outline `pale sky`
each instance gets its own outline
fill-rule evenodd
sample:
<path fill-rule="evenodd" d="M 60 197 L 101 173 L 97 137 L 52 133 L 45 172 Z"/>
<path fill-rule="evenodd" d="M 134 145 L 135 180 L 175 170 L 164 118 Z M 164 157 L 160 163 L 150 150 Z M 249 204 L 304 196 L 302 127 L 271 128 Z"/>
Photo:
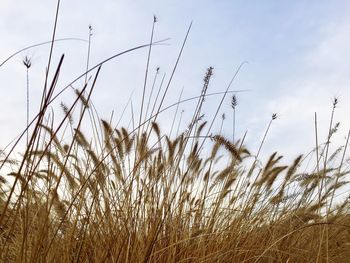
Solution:
<path fill-rule="evenodd" d="M 93 26 L 91 66 L 116 53 L 135 46 L 148 43 L 154 14 L 158 19 L 155 29 L 155 39 L 171 38 L 166 46 L 154 46 L 150 64 L 149 88 L 156 68 L 160 66 L 160 72 L 170 74 L 189 24 L 193 20 L 193 26 L 177 71 L 164 105 L 168 105 L 176 101 L 183 86 L 184 90 L 183 98 L 199 95 L 205 70 L 210 66 L 214 66 L 214 75 L 208 92 L 224 91 L 240 62 L 248 61 L 234 83 L 232 89 L 250 91 L 238 94 L 237 121 L 237 137 L 241 136 L 248 129 L 247 142 L 255 153 L 272 113 L 278 113 L 279 117 L 273 124 L 263 151 L 269 154 L 276 150 L 293 158 L 297 155 L 311 150 L 314 146 L 314 112 L 318 112 L 320 132 L 324 139 L 327 132 L 333 97 L 338 97 L 340 102 L 336 112 L 336 120 L 342 123 L 336 138 L 336 143 L 344 143 L 347 131 L 350 127 L 350 7 L 350 1 L 305 0 L 273 1 L 222 0 L 218 1 L 162 1 L 62 0 L 57 27 L 57 38 L 88 38 L 88 24 Z M 44 74 L 48 55 L 48 46 L 42 46 L 24 52 L 16 56 L 0 68 L 0 149 L 25 127 L 26 105 L 26 73 L 22 61 L 27 54 L 32 60 L 30 79 L 31 114 L 32 118 L 39 107 L 39 96 L 43 87 Z M 54 19 L 56 1 L 22 0 L 0 0 L 0 63 L 15 51 L 32 44 L 50 40 Z M 147 48 L 126 55 L 103 66 L 93 97 L 93 101 L 102 117 L 108 119 L 113 109 L 117 119 L 131 94 L 134 90 L 133 103 L 139 106 L 147 55 Z M 77 76 L 84 72 L 86 59 L 87 43 L 79 41 L 58 42 L 54 50 L 54 66 L 62 53 L 66 53 L 58 89 L 62 88 Z M 227 98 L 220 112 L 227 115 L 223 133 L 231 137 L 232 112 Z M 209 120 L 221 97 L 206 99 L 204 107 Z M 164 113 L 160 119 L 162 128 L 166 131 L 175 110 Z M 180 107 L 189 117 L 194 104 L 188 103 Z M 59 101 L 69 100 L 73 93 L 68 90 Z M 183 122 L 184 129 L 190 120 Z"/>

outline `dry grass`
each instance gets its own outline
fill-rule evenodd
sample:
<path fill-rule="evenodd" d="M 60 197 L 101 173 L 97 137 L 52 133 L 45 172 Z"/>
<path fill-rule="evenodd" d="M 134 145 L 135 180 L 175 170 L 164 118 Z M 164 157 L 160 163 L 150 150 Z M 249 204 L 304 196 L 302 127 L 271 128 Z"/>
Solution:
<path fill-rule="evenodd" d="M 77 99 L 70 105 L 61 104 L 64 116 L 60 122 L 54 122 L 52 113 L 47 108 L 57 97 L 53 96 L 62 62 L 63 56 L 50 83 L 47 79 L 39 113 L 29 125 L 31 129 L 22 158 L 13 158 L 14 148 L 1 153 L 0 202 L 0 259 L 4 262 L 348 262 L 350 255 L 350 220 L 348 199 L 337 197 L 346 188 L 349 165 L 346 152 L 348 142 L 333 154 L 329 150 L 330 139 L 334 134 L 336 125 L 332 124 L 336 100 L 334 104 L 328 137 L 325 145 L 319 145 L 316 128 L 315 165 L 306 172 L 301 169 L 307 159 L 300 155 L 291 165 L 282 164 L 283 157 L 274 152 L 264 165 L 259 162 L 259 154 L 268 132 L 277 115 L 272 117 L 258 151 L 255 155 L 246 150 L 244 139 L 233 140 L 211 132 L 216 117 L 208 122 L 203 120 L 202 106 L 213 71 L 210 66 L 205 76 L 201 94 L 197 99 L 196 109 L 185 131 L 174 136 L 164 134 L 157 118 L 164 108 L 162 104 L 171 80 L 167 84 L 163 96 L 148 100 L 146 109 L 145 94 L 142 98 L 141 111 L 137 125 L 132 131 L 122 127 L 114 127 L 110 121 L 99 119 L 89 98 L 104 62 L 91 69 L 97 69 L 91 81 L 87 81 L 87 73 L 83 75 L 86 85 L 80 90 L 76 90 Z M 86 114 L 93 120 L 91 124 L 92 136 L 86 135 L 80 126 Z M 152 45 L 144 45 L 149 48 L 145 81 L 147 77 Z M 232 100 L 234 115 L 237 104 L 235 96 Z M 222 95 L 224 100 L 229 90 L 230 85 Z M 151 97 L 155 87 L 153 83 Z M 151 44 L 153 39 L 153 24 Z"/>

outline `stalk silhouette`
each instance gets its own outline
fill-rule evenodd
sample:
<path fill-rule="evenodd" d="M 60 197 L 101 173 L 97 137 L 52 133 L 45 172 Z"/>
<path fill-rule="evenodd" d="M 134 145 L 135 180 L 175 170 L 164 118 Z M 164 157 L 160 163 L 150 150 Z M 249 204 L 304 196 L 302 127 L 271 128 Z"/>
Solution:
<path fill-rule="evenodd" d="M 235 134 L 236 124 L 237 91 L 229 90 L 245 62 L 236 69 L 224 92 L 208 93 L 214 68 L 208 67 L 204 77 L 202 89 L 197 96 L 182 99 L 182 90 L 177 101 L 167 106 L 163 105 L 185 47 L 191 27 L 189 27 L 169 77 L 164 73 L 160 83 L 157 82 L 158 68 L 149 93 L 147 89 L 148 70 L 151 65 L 151 49 L 161 42 L 153 41 L 153 26 L 149 44 L 138 46 L 114 55 L 93 66 L 89 66 L 91 38 L 89 42 L 86 71 L 55 93 L 64 58 L 63 54 L 56 67 L 52 63 L 59 6 L 57 4 L 56 17 L 48 65 L 55 74 L 50 82 L 46 77 L 40 108 L 36 116 L 29 121 L 29 77 L 30 59 L 26 58 L 23 62 L 27 69 L 27 126 L 13 147 L 0 153 L 0 261 L 5 262 L 259 262 L 347 262 L 350 257 L 350 204 L 343 194 L 348 192 L 349 158 L 348 154 L 349 132 L 343 145 L 334 150 L 330 145 L 332 137 L 337 135 L 338 124 L 333 124 L 337 100 L 333 103 L 327 139 L 321 144 L 317 117 L 315 113 L 315 148 L 310 154 L 300 155 L 288 164 L 278 152 L 272 153 L 266 161 L 261 161 L 262 151 L 277 114 L 272 114 L 256 154 L 251 154 L 247 146 L 247 131 L 241 139 Z M 128 106 L 133 110 L 128 120 L 132 128 L 124 127 L 110 119 L 101 119 L 90 99 L 104 63 L 122 55 L 145 47 L 149 47 L 142 92 L 140 111 L 135 111 L 131 97 L 121 114 L 123 118 Z M 57 109 L 53 103 L 67 89 L 76 84 L 80 79 L 85 84 L 74 92 L 76 96 L 71 103 L 61 103 Z M 220 100 L 211 119 L 206 120 L 204 100 L 218 95 Z M 217 123 L 222 103 L 231 93 L 232 121 L 229 114 L 221 116 L 221 123 Z M 170 127 L 164 127 L 160 117 L 176 107 Z M 195 101 L 193 115 L 187 116 L 180 107 L 183 103 Z M 18 145 L 22 139 L 27 141 L 21 155 L 15 154 Z M 224 137 L 226 120 L 232 123 L 232 133 Z M 312 166 L 306 169 L 305 162 Z M 90 82 L 88 74 L 93 74 Z"/>

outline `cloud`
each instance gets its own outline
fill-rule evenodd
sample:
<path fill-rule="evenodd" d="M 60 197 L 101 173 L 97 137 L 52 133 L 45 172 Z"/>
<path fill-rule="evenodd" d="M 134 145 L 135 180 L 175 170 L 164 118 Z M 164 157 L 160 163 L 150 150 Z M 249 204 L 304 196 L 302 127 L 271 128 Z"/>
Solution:
<path fill-rule="evenodd" d="M 344 144 L 344 137 L 350 127 L 350 121 L 348 117 L 350 110 L 350 105 L 348 101 L 350 97 L 350 79 L 348 74 L 350 71 L 350 60 L 349 62 L 350 48 L 349 19 L 341 19 L 337 21 L 331 21 L 323 30 L 322 36 L 316 40 L 317 44 L 304 51 L 303 62 L 300 66 L 299 74 L 295 75 L 284 81 L 283 90 L 280 95 L 269 101 L 263 111 L 268 112 L 278 111 L 281 117 L 276 122 L 275 126 L 270 135 L 272 142 L 268 148 L 272 148 L 278 145 L 278 149 L 284 152 L 298 153 L 301 151 L 306 152 L 314 147 L 315 143 L 314 126 L 314 114 L 316 111 L 318 118 L 318 128 L 322 140 L 326 140 L 332 107 L 332 101 L 336 96 L 339 100 L 339 104 L 335 112 L 335 119 L 334 123 L 340 121 L 341 125 L 338 134 L 332 142 L 336 145 Z"/>

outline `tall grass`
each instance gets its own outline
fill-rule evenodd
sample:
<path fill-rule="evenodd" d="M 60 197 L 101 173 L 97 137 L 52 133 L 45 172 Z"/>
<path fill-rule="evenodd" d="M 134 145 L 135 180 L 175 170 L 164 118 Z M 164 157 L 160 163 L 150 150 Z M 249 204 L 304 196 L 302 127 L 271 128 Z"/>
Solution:
<path fill-rule="evenodd" d="M 349 200 L 338 196 L 346 189 L 349 164 L 347 157 L 348 136 L 345 144 L 332 153 L 329 146 L 338 126 L 332 122 L 337 101 L 334 101 L 328 135 L 325 144 L 319 142 L 316 120 L 316 146 L 313 152 L 317 157 L 313 167 L 304 170 L 303 165 L 310 157 L 301 155 L 289 164 L 283 163 L 283 157 L 275 151 L 263 165 L 259 160 L 260 152 L 277 115 L 272 116 L 257 153 L 250 152 L 245 145 L 245 136 L 239 140 L 234 133 L 237 98 L 233 97 L 231 102 L 234 116 L 232 137 L 228 138 L 212 132 L 213 124 L 230 87 L 221 94 L 222 98 L 213 120 L 203 120 L 202 109 L 204 99 L 211 95 L 207 91 L 214 69 L 210 66 L 205 75 L 200 96 L 194 98 L 197 102 L 194 113 L 184 131 L 179 130 L 174 137 L 164 133 L 157 118 L 166 108 L 163 103 L 186 41 L 188 32 L 171 76 L 162 95 L 152 98 L 154 83 L 148 101 L 145 94 L 155 22 L 154 18 L 150 45 L 140 46 L 149 48 L 140 114 L 136 120 L 136 127 L 132 130 L 114 125 L 111 121 L 99 119 L 90 99 L 102 65 L 109 59 L 89 69 L 79 77 L 85 79 L 85 84 L 80 90 L 76 89 L 76 99 L 69 105 L 61 104 L 64 116 L 58 123 L 48 106 L 58 97 L 53 96 L 64 56 L 60 60 L 51 81 L 47 78 L 39 112 L 22 135 L 30 131 L 22 157 L 13 158 L 13 148 L 1 153 L 0 174 L 0 257 L 2 262 L 348 262 L 350 255 L 350 229 Z M 93 136 L 87 135 L 81 126 L 86 114 L 89 114 Z M 86 76 L 94 71 L 91 82 Z M 52 68 L 50 51 L 48 68 Z M 181 95 L 176 107 L 183 101 Z"/>

